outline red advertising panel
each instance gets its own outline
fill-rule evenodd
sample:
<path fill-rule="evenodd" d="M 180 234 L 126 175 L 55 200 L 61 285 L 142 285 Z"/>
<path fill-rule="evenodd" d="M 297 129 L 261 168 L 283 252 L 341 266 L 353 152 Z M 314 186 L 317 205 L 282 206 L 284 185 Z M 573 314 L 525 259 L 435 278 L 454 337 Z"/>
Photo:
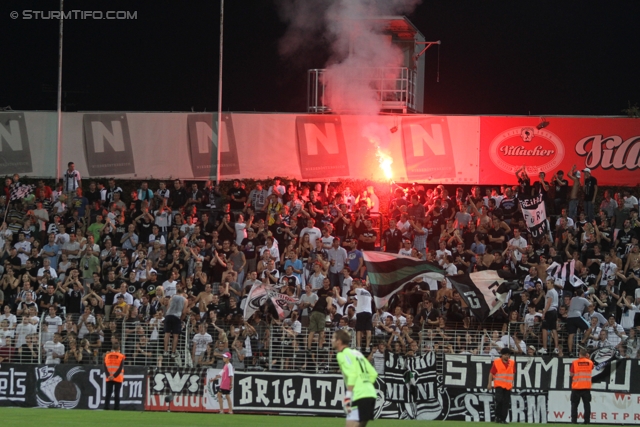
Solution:
<path fill-rule="evenodd" d="M 541 129 L 536 128 L 542 121 L 537 117 L 481 117 L 480 126 L 480 184 L 490 184 L 513 183 L 515 179 L 514 172 L 525 165 L 533 183 L 537 178 L 538 172 L 545 171 L 548 180 L 557 170 L 569 171 L 575 164 L 579 170 L 589 167 L 600 185 L 627 185 L 634 186 L 640 182 L 640 120 L 624 118 L 564 118 L 556 117 L 548 118 L 549 125 Z"/>

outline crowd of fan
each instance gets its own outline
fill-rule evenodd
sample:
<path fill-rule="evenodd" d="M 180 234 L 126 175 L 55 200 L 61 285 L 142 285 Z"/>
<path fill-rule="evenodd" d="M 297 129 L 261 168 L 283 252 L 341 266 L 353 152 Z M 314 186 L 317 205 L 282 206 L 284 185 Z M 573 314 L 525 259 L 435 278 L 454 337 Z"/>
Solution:
<path fill-rule="evenodd" d="M 3 222 L 0 228 L 0 305 L 4 306 L 0 321 L 0 361 L 37 362 L 40 344 L 46 363 L 96 363 L 114 340 L 123 340 L 128 359 L 151 366 L 180 355 L 163 352 L 163 316 L 173 295 L 183 293 L 188 297 L 189 313 L 184 323 L 190 353 L 181 355 L 201 366 L 221 366 L 223 353 L 231 350 L 235 366 L 254 365 L 269 351 L 282 356 L 273 362 L 283 369 L 296 362 L 298 368 L 321 362 L 318 355 L 331 350 L 325 333 L 344 328 L 353 334 L 355 346 L 364 350 L 381 370 L 385 350 L 411 355 L 435 349 L 460 353 L 493 354 L 506 345 L 521 353 L 547 352 L 547 330 L 560 329 L 570 316 L 571 298 L 586 295 L 591 305 L 580 315 L 591 326 L 577 338 L 587 347 L 616 346 L 625 357 L 637 357 L 640 298 L 640 270 L 638 201 L 631 193 L 598 195 L 597 182 L 588 169 L 568 172 L 569 183 L 560 171 L 547 183 L 543 172 L 533 185 L 524 168 L 516 173 L 518 184 L 484 189 L 474 186 L 468 195 L 459 187 L 451 195 L 443 185 L 396 187 L 388 207 L 382 208 L 372 186 L 356 196 L 347 188 L 321 183 L 311 187 L 273 179 L 248 190 L 239 179 L 225 195 L 210 181 L 201 189 L 196 182 L 187 187 L 179 179 L 151 190 L 146 182 L 128 195 L 112 180 L 88 183 L 84 192 L 80 176 L 71 162 L 63 180 L 53 190 L 40 180 L 32 195 L 11 201 L 11 190 L 21 186 L 18 175 L 6 179 L 0 206 Z M 436 288 L 419 278 L 392 297 L 384 307 L 374 306 L 361 251 L 378 250 L 438 263 L 447 276 L 496 269 L 515 283 L 503 305 L 492 317 L 493 329 L 477 323 L 463 299 L 443 281 Z M 542 193 L 553 225 L 549 234 L 534 242 L 526 227 L 517 198 Z M 300 301 L 287 307 L 285 320 L 279 318 L 279 308 L 269 302 L 247 319 L 243 316 L 248 293 L 257 286 L 267 286 Z M 575 275 L 585 283 L 581 286 L 546 278 L 549 265 L 575 259 Z M 559 341 L 551 333 L 555 353 L 572 352 L 571 340 Z M 556 307 L 546 307 L 546 292 L 553 289 L 560 295 Z M 544 324 L 542 317 L 557 308 L 557 325 Z M 305 354 L 294 363 L 288 354 Z M 595 213 L 595 201 L 601 199 L 600 209 Z M 451 330 L 463 331 L 452 339 Z"/>

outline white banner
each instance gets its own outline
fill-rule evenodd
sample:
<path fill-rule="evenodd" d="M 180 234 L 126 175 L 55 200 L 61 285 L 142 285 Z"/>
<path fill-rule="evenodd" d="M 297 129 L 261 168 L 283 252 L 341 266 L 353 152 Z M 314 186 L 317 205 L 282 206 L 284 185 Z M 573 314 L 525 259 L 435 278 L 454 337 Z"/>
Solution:
<path fill-rule="evenodd" d="M 221 172 L 223 179 L 244 178 L 262 179 L 278 176 L 304 180 L 331 179 L 346 177 L 384 181 L 388 180 L 379 166 L 378 150 L 392 158 L 393 180 L 403 182 L 414 180 L 461 184 L 478 182 L 480 117 L 413 116 L 409 117 L 225 113 L 222 119 Z M 73 161 L 83 177 L 114 177 L 130 179 L 207 179 L 216 175 L 217 157 L 217 113 L 116 113 L 63 113 L 61 163 L 62 172 L 69 161 Z M 0 116 L 0 174 L 18 173 L 29 176 L 51 177 L 56 175 L 57 140 L 57 115 L 53 112 L 2 112 Z M 440 156 L 449 159 L 446 168 Z"/>
<path fill-rule="evenodd" d="M 219 375 L 221 371 L 220 369 L 207 369 L 206 384 L 205 389 L 202 400 L 203 411 L 220 411 L 219 403 L 217 399 L 217 393 L 219 389 L 219 380 L 214 380 L 215 376 Z M 222 400 L 226 408 L 226 397 Z M 232 401 L 233 403 L 233 393 L 230 393 Z"/>
<path fill-rule="evenodd" d="M 591 412 L 591 423 L 606 424 L 640 424 L 640 395 L 636 394 L 605 392 L 598 392 L 592 391 Z M 548 402 L 548 422 L 571 422 L 571 412 L 570 391 L 549 391 Z M 578 423 L 582 424 L 584 420 L 583 416 L 584 410 L 581 402 L 578 408 Z"/>

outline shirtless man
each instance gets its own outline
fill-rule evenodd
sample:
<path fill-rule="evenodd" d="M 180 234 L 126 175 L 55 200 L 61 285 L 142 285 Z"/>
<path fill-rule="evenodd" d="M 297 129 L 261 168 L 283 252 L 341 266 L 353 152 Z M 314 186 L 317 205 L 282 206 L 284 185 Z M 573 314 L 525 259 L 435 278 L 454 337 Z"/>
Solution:
<path fill-rule="evenodd" d="M 640 250 L 639 245 L 635 244 L 632 248 L 630 252 L 627 256 L 627 260 L 624 269 L 624 273 L 627 274 L 629 270 L 633 270 L 637 269 L 640 265 Z"/>
<path fill-rule="evenodd" d="M 207 315 L 208 309 L 207 310 L 208 305 L 212 302 L 213 298 L 213 293 L 212 295 L 211 288 L 212 290 L 211 284 L 206 284 L 204 292 L 200 292 L 194 302 L 194 305 L 197 306 L 200 314 L 200 317 L 203 318 Z"/>

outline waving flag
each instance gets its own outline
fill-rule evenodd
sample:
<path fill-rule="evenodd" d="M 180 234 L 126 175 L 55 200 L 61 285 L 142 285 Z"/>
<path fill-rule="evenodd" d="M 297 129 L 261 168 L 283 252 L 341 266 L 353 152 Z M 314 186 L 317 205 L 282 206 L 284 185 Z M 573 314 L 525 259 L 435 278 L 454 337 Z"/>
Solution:
<path fill-rule="evenodd" d="M 251 318 L 255 312 L 259 310 L 269 300 L 272 302 L 281 320 L 289 316 L 291 309 L 291 305 L 297 304 L 300 301 L 285 294 L 282 294 L 277 290 L 281 287 L 277 287 L 267 284 L 261 284 L 259 285 L 254 285 L 248 294 L 246 304 L 244 310 L 244 319 L 247 320 Z"/>
<path fill-rule="evenodd" d="M 406 284 L 419 277 L 428 282 L 442 280 L 446 277 L 449 286 L 457 290 L 476 318 L 483 321 L 500 307 L 508 295 L 510 289 L 503 289 L 504 280 L 497 271 L 483 271 L 475 273 L 450 276 L 445 276 L 439 265 L 399 255 L 381 252 L 365 251 L 363 253 L 369 280 L 377 307 L 385 306 L 393 295 L 403 289 Z"/>
<path fill-rule="evenodd" d="M 543 194 L 541 193 L 533 198 L 524 198 L 519 201 L 525 221 L 525 223 L 533 238 L 540 238 L 549 233 L 549 224 L 547 220 Z"/>
<path fill-rule="evenodd" d="M 31 194 L 35 187 L 32 185 L 18 185 L 16 186 L 12 186 L 10 192 L 10 201 L 19 200 L 24 198 Z"/>
<path fill-rule="evenodd" d="M 576 283 L 575 270 L 575 260 L 571 260 L 566 262 L 561 265 L 557 262 L 553 262 L 546 270 L 548 277 L 552 277 L 556 279 L 559 283 L 562 282 L 563 286 L 566 282 L 570 282 L 574 287 L 581 287 L 582 281 Z"/>
<path fill-rule="evenodd" d="M 420 276 L 428 280 L 442 280 L 444 276 L 444 272 L 439 265 L 413 258 L 385 252 L 363 251 L 363 255 L 369 281 L 371 285 L 372 291 L 375 301 L 377 307 L 381 307 L 387 304 L 393 295 L 403 289 L 405 285 Z"/>
<path fill-rule="evenodd" d="M 501 275 L 501 271 L 485 270 L 484 271 L 476 272 L 470 274 L 450 276 L 448 279 L 454 289 L 458 291 L 461 297 L 469 307 L 474 316 L 481 322 L 494 313 L 499 310 L 502 305 L 508 301 L 511 289 L 506 281 Z"/>

